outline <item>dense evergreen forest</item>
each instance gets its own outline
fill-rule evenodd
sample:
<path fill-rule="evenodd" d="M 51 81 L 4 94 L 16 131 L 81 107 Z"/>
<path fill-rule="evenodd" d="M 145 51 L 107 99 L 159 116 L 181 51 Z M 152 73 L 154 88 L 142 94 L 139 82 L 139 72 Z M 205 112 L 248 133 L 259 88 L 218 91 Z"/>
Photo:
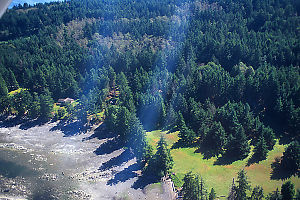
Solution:
<path fill-rule="evenodd" d="M 138 159 L 150 165 L 164 166 L 159 161 L 152 162 L 154 156 L 145 138 L 145 130 L 163 129 L 180 131 L 179 136 L 178 147 L 197 147 L 206 157 L 219 156 L 225 159 L 239 160 L 247 157 L 250 151 L 250 145 L 255 145 L 253 160 L 258 161 L 266 159 L 268 151 L 272 150 L 277 138 L 284 144 L 291 143 L 282 160 L 282 165 L 293 174 L 299 175 L 300 159 L 300 78 L 299 74 L 300 50 L 299 30 L 300 18 L 300 2 L 292 0 L 151 0 L 146 1 L 138 0 L 72 0 L 63 2 L 40 4 L 33 6 L 26 4 L 12 7 L 0 20 L 0 112 L 4 115 L 15 115 L 20 118 L 33 119 L 39 118 L 50 119 L 78 120 L 85 124 L 104 120 L 107 128 L 118 133 L 127 147 L 132 149 Z M 76 102 L 65 107 L 52 106 L 59 98 L 74 98 Z M 166 167 L 159 172 L 159 176 L 165 175 L 170 167 L 167 163 Z"/>

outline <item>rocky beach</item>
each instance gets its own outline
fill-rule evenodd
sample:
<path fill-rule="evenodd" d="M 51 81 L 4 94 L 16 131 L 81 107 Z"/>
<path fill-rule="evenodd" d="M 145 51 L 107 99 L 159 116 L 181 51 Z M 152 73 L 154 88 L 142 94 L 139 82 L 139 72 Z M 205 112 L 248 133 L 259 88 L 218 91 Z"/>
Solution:
<path fill-rule="evenodd" d="M 68 123 L 56 122 L 51 122 L 42 124 L 35 122 L 19 122 L 15 119 L 7 119 L 1 122 L 0 131 L 0 199 L 94 199 L 98 200 L 115 199 L 168 199 L 168 191 L 164 191 L 164 187 L 158 184 L 139 188 L 133 186 L 138 179 L 141 172 L 140 168 L 135 159 L 128 150 L 120 147 L 115 136 L 111 133 L 106 133 L 100 124 L 86 131 L 82 132 L 77 123 L 77 122 Z"/>

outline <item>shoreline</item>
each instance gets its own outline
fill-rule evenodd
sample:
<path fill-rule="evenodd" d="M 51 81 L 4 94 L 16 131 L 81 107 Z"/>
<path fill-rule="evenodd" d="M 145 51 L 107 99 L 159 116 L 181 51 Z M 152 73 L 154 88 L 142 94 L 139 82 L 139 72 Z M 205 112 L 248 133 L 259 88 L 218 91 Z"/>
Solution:
<path fill-rule="evenodd" d="M 0 150 L 7 151 L 14 151 L 31 157 L 30 162 L 21 164 L 25 165 L 34 166 L 35 170 L 41 174 L 38 178 L 50 185 L 54 184 L 68 185 L 70 188 L 56 188 L 61 195 L 65 195 L 73 199 L 121 199 L 125 198 L 132 199 L 166 199 L 166 192 L 161 192 L 161 188 L 149 189 L 134 189 L 132 186 L 139 176 L 140 170 L 135 158 L 124 149 L 114 143 L 116 138 L 106 133 L 101 130 L 101 125 L 94 127 L 86 133 L 70 135 L 68 135 L 62 130 L 58 128 L 59 122 L 49 122 L 42 125 L 33 126 L 27 129 L 22 129 L 22 124 L 9 127 L 0 127 Z M 3 194 L 0 189 L 0 195 L 8 195 L 13 196 L 18 194 Z"/>

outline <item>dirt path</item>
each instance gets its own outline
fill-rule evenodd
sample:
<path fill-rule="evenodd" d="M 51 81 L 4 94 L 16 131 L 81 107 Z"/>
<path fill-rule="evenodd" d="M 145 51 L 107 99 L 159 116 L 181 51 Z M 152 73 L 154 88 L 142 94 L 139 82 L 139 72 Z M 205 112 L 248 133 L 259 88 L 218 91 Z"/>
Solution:
<path fill-rule="evenodd" d="M 79 134 L 78 128 L 76 123 L 63 125 L 56 123 L 49 123 L 42 125 L 20 123 L 16 125 L 5 122 L 0 123 L 0 150 L 5 153 L 3 157 L 10 162 L 15 162 L 19 165 L 25 166 L 34 170 L 36 174 L 29 178 L 25 178 L 27 192 L 13 193 L 12 186 L 7 189 L 0 185 L 0 196 L 23 195 L 33 197 L 35 191 L 40 183 L 34 184 L 35 178 L 38 177 L 38 181 L 42 180 L 50 191 L 54 190 L 53 194 L 59 193 L 57 195 L 52 195 L 51 199 L 95 199 L 99 200 L 114 199 L 169 199 L 161 188 L 154 187 L 151 189 L 133 189 L 132 186 L 137 179 L 140 168 L 135 159 L 129 152 L 124 150 L 115 138 L 101 130 L 101 126 L 83 134 Z M 2 176 L 2 180 L 7 178 L 6 182 L 13 181 L 18 182 L 16 177 L 8 177 Z M 18 154 L 10 157 L 8 152 L 18 152 Z"/>

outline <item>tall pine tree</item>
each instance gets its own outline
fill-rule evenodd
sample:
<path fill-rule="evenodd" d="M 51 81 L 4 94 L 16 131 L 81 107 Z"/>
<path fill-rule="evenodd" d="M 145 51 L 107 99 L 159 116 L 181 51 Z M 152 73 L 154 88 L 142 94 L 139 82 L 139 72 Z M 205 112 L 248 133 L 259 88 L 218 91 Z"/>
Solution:
<path fill-rule="evenodd" d="M 250 190 L 250 185 L 248 181 L 248 176 L 247 178 L 246 171 L 243 169 L 238 172 L 238 179 L 237 183 L 238 181 L 237 192 L 237 200 L 243 200 L 247 199 L 247 191 Z"/>
<path fill-rule="evenodd" d="M 157 175 L 160 177 L 166 176 L 170 171 L 172 168 L 174 163 L 171 154 L 164 137 L 162 135 L 157 146 L 157 151 L 155 155 L 155 164 L 157 172 Z"/>
<path fill-rule="evenodd" d="M 263 135 L 261 135 L 256 144 L 254 149 L 254 153 L 253 157 L 259 161 L 262 160 L 266 159 L 268 151 L 266 143 Z"/>

